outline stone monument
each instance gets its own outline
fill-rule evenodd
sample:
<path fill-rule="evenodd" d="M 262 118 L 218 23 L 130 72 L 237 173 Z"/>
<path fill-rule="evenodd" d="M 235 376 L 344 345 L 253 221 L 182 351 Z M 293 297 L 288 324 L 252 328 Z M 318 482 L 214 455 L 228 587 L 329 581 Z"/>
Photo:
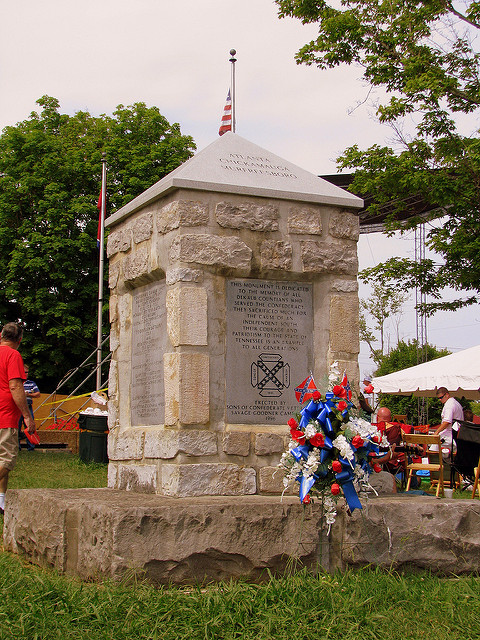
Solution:
<path fill-rule="evenodd" d="M 362 200 L 232 133 L 227 133 L 107 219 L 112 356 L 109 384 L 109 487 L 176 497 L 215 495 L 279 494 L 283 490 L 281 473 L 275 467 L 287 441 L 287 421 L 299 408 L 293 389 L 311 372 L 320 383 L 333 360 L 346 369 L 353 386 L 358 382 L 357 356 L 359 352 L 357 270 L 358 211 Z"/>
<path fill-rule="evenodd" d="M 296 496 L 278 497 L 283 488 L 281 474 L 275 467 L 288 439 L 286 421 L 298 407 L 293 390 L 313 371 L 318 385 L 335 359 L 347 372 L 352 385 L 357 385 L 358 315 L 356 240 L 358 235 L 358 199 L 233 134 L 226 134 L 109 218 L 110 297 L 112 362 L 109 385 L 109 488 L 64 490 L 8 490 L 4 523 L 4 547 L 33 561 L 88 580 L 132 576 L 132 571 L 156 584 L 189 583 L 236 578 L 262 579 L 295 566 L 333 570 L 372 564 L 388 568 L 412 565 L 446 573 L 479 572 L 479 501 L 391 496 L 367 500 L 363 511 L 347 518 L 342 510 L 327 538 L 320 501 L 305 508 Z"/>

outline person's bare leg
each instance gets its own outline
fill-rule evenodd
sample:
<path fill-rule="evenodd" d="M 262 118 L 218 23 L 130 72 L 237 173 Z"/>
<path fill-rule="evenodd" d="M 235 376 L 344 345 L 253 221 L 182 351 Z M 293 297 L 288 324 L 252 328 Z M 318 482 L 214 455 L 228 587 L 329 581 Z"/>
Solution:
<path fill-rule="evenodd" d="M 1 513 L 3 513 L 5 498 L 5 494 L 7 489 L 8 483 L 8 479 L 10 470 L 4 467 L 0 467 L 0 505 Z"/>
<path fill-rule="evenodd" d="M 0 493 L 5 493 L 7 489 L 10 470 L 4 467 L 0 467 Z"/>

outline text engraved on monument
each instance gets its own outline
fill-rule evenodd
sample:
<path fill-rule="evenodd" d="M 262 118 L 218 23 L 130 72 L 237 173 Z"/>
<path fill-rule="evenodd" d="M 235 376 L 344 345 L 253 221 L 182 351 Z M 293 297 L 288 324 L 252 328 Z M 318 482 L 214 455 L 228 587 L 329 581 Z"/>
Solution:
<path fill-rule="evenodd" d="M 166 288 L 165 281 L 159 281 L 133 290 L 132 319 L 131 401 L 131 422 L 133 426 L 162 424 L 164 420 L 165 401 L 164 396 L 164 371 L 163 358 L 166 348 Z"/>
<path fill-rule="evenodd" d="M 226 405 L 227 422 L 234 424 L 284 424 L 299 408 L 294 392 L 294 386 L 304 379 L 313 366 L 313 318 L 312 285 L 307 283 L 234 279 L 227 281 L 227 296 Z"/>
<path fill-rule="evenodd" d="M 297 176 L 286 166 L 268 158 L 263 156 L 254 156 L 235 153 L 231 153 L 219 159 L 222 169 L 229 171 L 244 173 L 257 174 L 283 178 L 290 178 L 297 179 Z"/>

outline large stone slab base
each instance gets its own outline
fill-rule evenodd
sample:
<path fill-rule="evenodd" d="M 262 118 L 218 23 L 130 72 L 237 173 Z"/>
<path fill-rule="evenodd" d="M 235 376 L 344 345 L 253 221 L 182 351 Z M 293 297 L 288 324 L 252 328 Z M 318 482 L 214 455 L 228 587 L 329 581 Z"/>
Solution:
<path fill-rule="evenodd" d="M 86 580 L 125 576 L 132 572 L 155 583 L 191 583 L 245 577 L 255 580 L 269 577 L 267 572 L 282 573 L 296 559 L 298 566 L 317 568 L 320 561 L 320 540 L 321 522 L 319 510 L 304 510 L 298 499 L 260 496 L 174 498 L 108 489 L 79 489 L 75 490 L 12 490 L 8 491 L 4 522 L 4 545 L 6 549 L 23 555 L 36 564 L 52 566 L 62 573 L 75 574 Z"/>
<path fill-rule="evenodd" d="M 351 518 L 343 511 L 337 519 L 330 542 L 338 551 L 337 568 L 375 565 L 388 569 L 427 569 L 435 573 L 443 574 L 480 573 L 480 500 L 458 499 L 437 499 L 433 497 L 398 495 L 367 500 L 362 511 L 355 511 Z"/>
<path fill-rule="evenodd" d="M 297 499 L 261 496 L 173 498 L 108 489 L 79 489 L 75 490 L 10 490 L 7 495 L 4 525 L 4 544 L 6 549 L 26 556 L 30 561 L 87 579 L 127 576 L 133 573 L 156 584 L 174 583 L 183 584 L 243 577 L 254 580 L 268 577 L 268 570 L 276 574 L 306 565 L 310 569 L 343 570 L 349 566 L 377 565 L 388 569 L 409 567 L 426 569 L 445 574 L 480 573 L 480 501 L 394 496 L 364 500 L 364 509 L 350 516 L 341 508 L 328 538 L 322 528 L 321 507 L 319 502 L 304 508 Z"/>

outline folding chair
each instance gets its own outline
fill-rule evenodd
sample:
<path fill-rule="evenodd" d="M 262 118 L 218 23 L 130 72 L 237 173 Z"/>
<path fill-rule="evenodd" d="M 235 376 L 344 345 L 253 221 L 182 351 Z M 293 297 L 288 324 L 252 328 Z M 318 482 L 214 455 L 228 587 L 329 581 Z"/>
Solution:
<path fill-rule="evenodd" d="M 406 491 L 409 491 L 412 478 L 415 473 L 419 470 L 427 470 L 431 472 L 438 472 L 438 480 L 436 492 L 436 497 L 439 497 L 440 491 L 443 498 L 444 496 L 444 488 L 443 465 L 440 437 L 439 435 L 408 434 L 404 433 L 403 436 L 403 440 L 406 446 L 413 445 L 424 445 L 424 451 L 426 447 L 430 445 L 437 445 L 439 453 L 439 459 L 437 464 L 418 462 L 407 464 L 408 477 L 407 482 Z"/>
<path fill-rule="evenodd" d="M 474 471 L 475 471 L 474 482 L 472 494 L 472 499 L 474 499 L 478 488 L 479 499 L 480 497 L 480 486 L 479 482 L 480 478 L 480 458 L 479 458 L 477 466 Z"/>

